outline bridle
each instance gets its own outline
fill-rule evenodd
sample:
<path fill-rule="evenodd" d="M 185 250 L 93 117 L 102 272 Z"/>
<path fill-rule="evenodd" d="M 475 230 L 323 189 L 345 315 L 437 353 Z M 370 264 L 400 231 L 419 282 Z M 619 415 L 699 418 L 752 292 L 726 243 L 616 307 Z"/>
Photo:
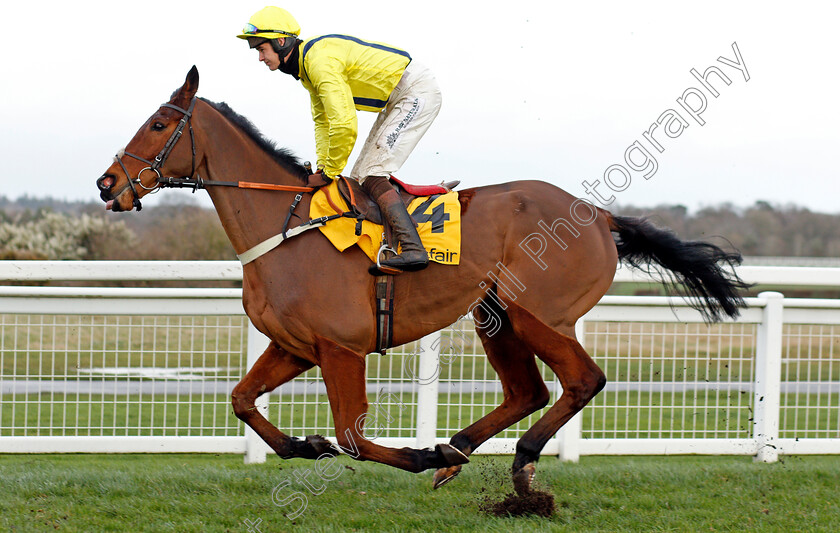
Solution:
<path fill-rule="evenodd" d="M 160 108 L 168 108 L 180 112 L 183 116 L 158 155 L 151 161 L 142 157 L 124 150 L 116 155 L 115 159 L 123 170 L 133 195 L 133 206 L 139 212 L 142 208 L 140 198 L 135 185 L 139 185 L 143 189 L 151 193 L 163 188 L 188 188 L 193 190 L 202 189 L 209 185 L 256 189 L 282 191 L 288 191 L 300 193 L 314 191 L 313 187 L 292 186 L 240 181 L 233 182 L 223 181 L 205 181 L 196 174 L 196 145 L 191 120 L 197 97 L 193 97 L 188 108 L 184 109 L 171 103 L 163 103 Z M 190 176 L 177 177 L 164 177 L 159 170 L 165 163 L 187 126 L 190 134 L 192 160 Z M 123 161 L 121 156 L 129 156 L 148 165 L 139 171 L 136 178 L 132 179 Z M 150 188 L 142 184 L 141 177 L 144 171 L 151 171 L 156 174 L 155 183 Z M 96 180 L 101 191 L 105 176 Z M 296 197 L 295 205 L 301 200 Z"/>
<path fill-rule="evenodd" d="M 196 150 L 194 133 L 191 123 L 191 118 L 196 102 L 196 97 L 193 97 L 187 110 L 170 103 L 163 103 L 160 108 L 168 108 L 180 112 L 183 116 L 158 155 L 151 161 L 142 157 L 124 150 L 116 155 L 115 158 L 125 174 L 133 195 L 133 205 L 139 212 L 142 208 L 135 184 L 148 191 L 156 191 L 161 188 L 163 179 L 159 169 L 163 166 L 166 160 L 182 135 L 185 127 L 189 125 L 192 159 L 192 168 L 190 176 L 195 175 L 195 164 Z M 122 159 L 123 155 L 136 159 L 148 165 L 139 171 L 136 178 L 132 179 Z M 142 173 L 148 170 L 156 174 L 155 184 L 151 187 L 144 186 L 141 180 Z"/>

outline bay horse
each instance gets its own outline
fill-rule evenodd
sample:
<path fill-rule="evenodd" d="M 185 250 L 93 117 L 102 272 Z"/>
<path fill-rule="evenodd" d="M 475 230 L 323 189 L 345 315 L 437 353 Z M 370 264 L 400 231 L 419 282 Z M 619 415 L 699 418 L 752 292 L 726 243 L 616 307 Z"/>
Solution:
<path fill-rule="evenodd" d="M 318 364 L 329 398 L 338 445 L 359 459 L 375 461 L 415 473 L 434 468 L 433 486 L 437 488 L 458 474 L 471 453 L 486 440 L 548 404 L 550 396 L 534 359 L 538 356 L 558 376 L 563 394 L 518 441 L 511 471 L 515 488 L 521 493 L 529 490 L 541 451 L 548 440 L 604 387 L 607 378 L 575 338 L 574 323 L 597 303 L 610 287 L 619 259 L 639 268 L 655 268 L 670 274 L 672 282 L 682 284 L 695 307 L 710 320 L 736 316 L 745 303 L 738 292 L 747 286 L 727 269 L 740 262 L 740 255 L 705 242 L 682 241 L 669 230 L 657 228 L 645 219 L 617 216 L 587 203 L 550 184 L 538 181 L 518 181 L 460 191 L 462 246 L 459 266 L 430 265 L 426 270 L 399 275 L 395 283 L 393 346 L 401 345 L 448 326 L 471 312 L 484 350 L 503 387 L 503 403 L 434 449 L 387 448 L 364 438 L 363 420 L 368 406 L 365 378 L 366 355 L 375 350 L 374 277 L 367 272 L 371 261 L 355 246 L 341 253 L 319 232 L 308 232 L 289 239 L 243 267 L 243 306 L 254 326 L 272 341 L 231 394 L 233 410 L 282 458 L 315 458 L 340 452 L 323 437 L 291 438 L 269 423 L 255 407 L 256 399 Z M 252 124 L 225 105 L 195 97 L 200 79 L 194 66 L 181 87 L 148 119 L 97 182 L 101 197 L 110 211 L 140 210 L 140 198 L 176 177 L 207 189 L 235 251 L 240 254 L 284 230 L 284 215 L 294 202 L 307 214 L 311 195 L 301 193 L 308 172 L 296 157 L 265 139 Z M 243 187 L 211 187 L 230 179 L 256 178 L 278 190 L 265 190 Z M 304 220 L 292 216 L 290 228 L 300 227 Z M 189 141 L 178 141 L 187 130 Z"/>

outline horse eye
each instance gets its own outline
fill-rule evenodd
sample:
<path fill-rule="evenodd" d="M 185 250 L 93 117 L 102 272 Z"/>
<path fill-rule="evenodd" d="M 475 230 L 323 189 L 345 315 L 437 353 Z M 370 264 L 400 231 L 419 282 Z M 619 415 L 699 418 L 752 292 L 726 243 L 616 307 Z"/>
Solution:
<path fill-rule="evenodd" d="M 160 131 L 164 129 L 165 128 L 164 124 L 163 124 L 159 122 L 155 122 L 152 126 L 152 130 L 155 131 Z"/>

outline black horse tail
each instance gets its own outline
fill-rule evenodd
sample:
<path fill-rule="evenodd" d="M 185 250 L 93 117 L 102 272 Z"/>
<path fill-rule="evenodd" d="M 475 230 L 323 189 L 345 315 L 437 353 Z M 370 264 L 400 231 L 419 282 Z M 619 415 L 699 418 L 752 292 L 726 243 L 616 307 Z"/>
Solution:
<path fill-rule="evenodd" d="M 682 241 L 670 230 L 658 228 L 645 218 L 624 217 L 608 214 L 610 229 L 613 233 L 620 260 L 635 268 L 650 273 L 652 268 L 658 273 L 663 284 L 670 288 L 684 287 L 690 305 L 699 311 L 707 321 L 719 321 L 723 314 L 733 318 L 739 316 L 739 309 L 747 306 L 738 291 L 751 287 L 733 272 L 726 268 L 741 264 L 742 258 L 740 252 L 729 253 L 710 243 L 699 241 Z M 667 271 L 663 273 L 656 266 L 661 267 Z"/>

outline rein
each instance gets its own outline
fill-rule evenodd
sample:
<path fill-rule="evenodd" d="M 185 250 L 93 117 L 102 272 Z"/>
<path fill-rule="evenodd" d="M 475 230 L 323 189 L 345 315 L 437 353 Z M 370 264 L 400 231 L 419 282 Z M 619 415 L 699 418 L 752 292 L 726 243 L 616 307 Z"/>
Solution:
<path fill-rule="evenodd" d="M 199 176 L 195 178 L 181 177 L 183 178 L 164 177 L 157 178 L 158 188 L 186 188 L 194 190 L 205 189 L 209 186 L 220 186 L 253 189 L 281 191 L 296 192 L 310 192 L 314 191 L 314 187 L 280 185 L 275 184 L 240 181 L 205 181 Z"/>

